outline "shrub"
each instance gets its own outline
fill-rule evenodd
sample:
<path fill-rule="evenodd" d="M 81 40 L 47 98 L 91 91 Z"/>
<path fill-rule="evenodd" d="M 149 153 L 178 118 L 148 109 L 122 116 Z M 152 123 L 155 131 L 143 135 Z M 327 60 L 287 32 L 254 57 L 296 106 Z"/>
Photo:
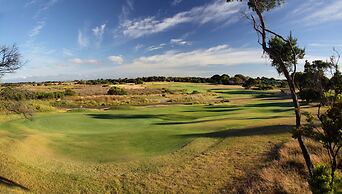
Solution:
<path fill-rule="evenodd" d="M 299 95 L 301 99 L 307 101 L 305 102 L 310 102 L 317 101 L 321 99 L 321 93 L 319 91 L 312 89 L 303 89 L 303 90 L 299 92 Z"/>
<path fill-rule="evenodd" d="M 327 166 L 321 165 L 319 165 L 315 167 L 312 173 L 312 178 L 311 176 L 309 182 L 312 192 L 315 194 L 319 194 L 330 193 L 334 190 L 329 185 L 332 179 L 331 174 L 331 170 Z"/>
<path fill-rule="evenodd" d="M 113 86 L 115 87 L 111 87 L 107 92 L 107 95 L 127 95 L 127 91 L 121 88 L 117 87 Z"/>
<path fill-rule="evenodd" d="M 136 79 L 135 82 L 135 84 L 143 84 L 144 82 L 140 79 Z"/>
<path fill-rule="evenodd" d="M 76 92 L 70 89 L 65 89 L 64 94 L 66 96 L 75 96 L 76 94 Z"/>
<path fill-rule="evenodd" d="M 271 90 L 275 88 L 271 85 L 263 84 L 261 84 L 258 86 L 259 90 Z"/>
<path fill-rule="evenodd" d="M 199 94 L 200 92 L 196 90 L 193 90 L 191 94 Z"/>

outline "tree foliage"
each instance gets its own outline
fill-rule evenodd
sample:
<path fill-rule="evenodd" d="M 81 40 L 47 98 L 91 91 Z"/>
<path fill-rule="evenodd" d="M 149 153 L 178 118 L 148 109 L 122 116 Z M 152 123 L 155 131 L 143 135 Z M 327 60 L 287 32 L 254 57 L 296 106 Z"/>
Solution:
<path fill-rule="evenodd" d="M 248 4 L 249 8 L 255 11 L 256 9 L 256 8 L 262 13 L 266 11 L 269 11 L 278 6 L 279 6 L 284 3 L 284 0 L 227 0 L 227 2 L 240 1 L 240 2 L 247 1 L 247 6 Z"/>
<path fill-rule="evenodd" d="M 305 50 L 297 46 L 297 39 L 293 38 L 291 34 L 287 39 L 287 41 L 285 41 L 277 36 L 273 36 L 268 42 L 268 47 L 273 54 L 270 54 L 269 56 L 271 60 L 272 66 L 275 67 L 279 74 L 284 74 L 286 70 L 290 72 L 293 72 L 296 64 L 297 64 L 299 59 L 303 59 L 305 54 Z M 285 67 L 286 69 L 283 68 Z"/>
<path fill-rule="evenodd" d="M 304 67 L 304 72 L 302 73 L 298 73 L 295 80 L 297 88 L 299 89 L 299 94 L 301 98 L 302 99 L 308 101 L 306 102 L 320 101 L 324 96 L 324 92 L 325 92 L 330 89 L 328 88 L 330 80 L 325 76 L 325 72 L 332 68 L 333 66 L 331 62 L 327 62 L 320 60 L 316 60 L 312 62 L 311 63 L 307 61 L 306 60 Z"/>
<path fill-rule="evenodd" d="M 5 45 L 1 46 L 0 47 L 0 77 L 8 73 L 12 73 L 18 69 L 22 66 L 21 56 L 17 47 L 14 45 L 10 47 L 8 46 L 3 46 Z"/>

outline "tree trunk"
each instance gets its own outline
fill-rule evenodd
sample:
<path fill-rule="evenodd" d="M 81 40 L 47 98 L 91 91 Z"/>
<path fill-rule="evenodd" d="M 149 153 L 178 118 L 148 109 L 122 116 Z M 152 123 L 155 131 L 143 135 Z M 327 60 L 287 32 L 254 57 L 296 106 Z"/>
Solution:
<path fill-rule="evenodd" d="M 294 81 L 290 75 L 285 66 L 283 69 L 283 72 L 287 80 L 291 93 L 291 95 L 293 103 L 295 109 L 296 123 L 296 128 L 297 132 L 299 132 L 296 137 L 301 149 L 305 162 L 309 172 L 310 176 L 312 175 L 313 166 L 308 149 L 304 143 L 302 135 L 299 131 L 299 129 L 301 126 L 301 118 L 300 105 L 297 94 L 296 93 Z"/>

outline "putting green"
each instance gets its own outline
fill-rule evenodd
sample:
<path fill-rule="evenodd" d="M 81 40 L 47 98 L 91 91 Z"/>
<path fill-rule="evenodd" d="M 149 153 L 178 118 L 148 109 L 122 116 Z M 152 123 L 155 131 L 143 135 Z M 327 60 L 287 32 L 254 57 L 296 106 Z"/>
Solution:
<path fill-rule="evenodd" d="M 289 108 L 291 104 L 279 102 L 275 104 L 271 102 L 259 103 L 257 104 L 249 104 L 242 106 L 232 104 L 214 105 L 192 105 L 137 107 L 121 110 L 55 113 L 46 113 L 34 115 L 33 120 L 26 120 L 22 119 L 8 122 L 3 124 L 0 129 L 9 133 L 8 137 L 17 141 L 22 141 L 31 136 L 38 135 L 47 140 L 47 148 L 58 158 L 67 158 L 73 160 L 78 160 L 84 162 L 116 162 L 132 160 L 158 155 L 170 153 L 180 149 L 194 139 L 201 136 L 205 137 L 209 134 L 218 133 L 215 137 L 220 137 L 219 131 L 236 128 L 242 128 L 246 126 L 262 122 L 266 119 L 275 118 L 288 117 L 291 112 Z"/>

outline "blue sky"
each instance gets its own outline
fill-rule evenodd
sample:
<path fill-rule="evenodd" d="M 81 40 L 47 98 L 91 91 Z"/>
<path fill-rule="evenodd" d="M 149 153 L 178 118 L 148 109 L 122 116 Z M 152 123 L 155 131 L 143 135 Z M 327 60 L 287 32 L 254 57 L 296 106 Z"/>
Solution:
<path fill-rule="evenodd" d="M 3 81 L 30 81 L 87 79 L 147 76 L 155 75 L 176 76 L 210 76 L 217 73 L 233 75 L 239 73 L 251 76 L 269 76 L 277 77 L 276 71 L 269 65 L 257 43 L 257 37 L 250 24 L 242 15 L 249 12 L 244 4 L 238 2 L 228 4 L 223 0 L 69 0 L 0 0 L 1 4 L 0 11 L 0 43 L 9 45 L 16 43 L 20 50 L 26 63 L 18 72 L 4 76 Z M 331 47 L 335 47 L 342 52 L 342 1 L 338 0 L 306 0 L 300 1 L 288 0 L 284 5 L 266 14 L 266 19 L 270 28 L 283 34 L 288 34 L 290 30 L 298 40 L 300 46 L 306 48 L 306 59 L 310 60 L 319 59 L 328 59 L 333 52 Z"/>

